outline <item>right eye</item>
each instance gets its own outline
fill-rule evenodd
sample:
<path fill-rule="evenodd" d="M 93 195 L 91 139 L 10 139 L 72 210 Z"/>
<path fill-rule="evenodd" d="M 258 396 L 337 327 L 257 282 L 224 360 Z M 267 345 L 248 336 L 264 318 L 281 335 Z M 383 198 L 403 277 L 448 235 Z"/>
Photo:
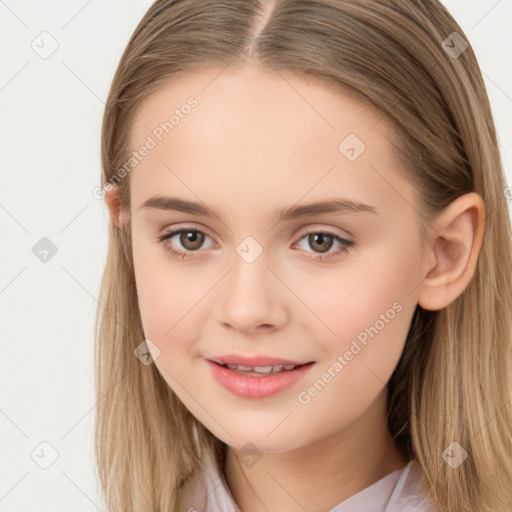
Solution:
<path fill-rule="evenodd" d="M 204 244 L 205 237 L 211 238 L 203 232 L 195 228 L 186 228 L 175 229 L 167 233 L 157 236 L 158 241 L 163 244 L 166 251 L 175 256 L 181 257 L 183 259 L 190 257 L 192 252 L 198 252 L 198 249 Z M 177 240 L 185 250 L 179 250 L 175 248 L 176 242 L 173 243 L 171 239 L 178 235 Z"/>

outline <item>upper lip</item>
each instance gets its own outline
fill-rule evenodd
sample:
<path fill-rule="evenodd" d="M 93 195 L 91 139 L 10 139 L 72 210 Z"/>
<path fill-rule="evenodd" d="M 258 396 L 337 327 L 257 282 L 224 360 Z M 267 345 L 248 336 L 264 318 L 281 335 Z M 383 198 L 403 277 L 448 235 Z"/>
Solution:
<path fill-rule="evenodd" d="M 211 361 L 221 364 L 234 364 L 251 367 L 259 367 L 285 365 L 302 365 L 310 363 L 315 361 L 302 361 L 285 359 L 267 356 L 252 356 L 229 354 L 231 355 L 217 356 L 207 358 Z"/>

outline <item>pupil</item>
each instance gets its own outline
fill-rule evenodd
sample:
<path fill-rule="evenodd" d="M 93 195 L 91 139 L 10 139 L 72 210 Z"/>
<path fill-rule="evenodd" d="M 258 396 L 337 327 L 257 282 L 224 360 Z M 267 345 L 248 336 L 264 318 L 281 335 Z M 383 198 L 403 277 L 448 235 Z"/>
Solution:
<path fill-rule="evenodd" d="M 203 241 L 202 236 L 199 232 L 193 231 L 188 231 L 182 233 L 181 241 L 184 246 L 192 250 L 197 249 L 202 245 Z M 192 243 L 192 247 L 185 245 L 188 243 Z"/>
<path fill-rule="evenodd" d="M 321 252 L 327 252 L 330 248 L 332 244 L 331 235 L 322 234 L 320 233 L 318 234 L 310 235 L 313 239 L 314 244 L 320 244 L 319 248 Z M 331 243 L 328 243 L 328 247 L 323 246 L 322 248 L 321 244 L 326 240 L 331 242 Z M 319 238 L 319 243 L 318 241 Z"/>

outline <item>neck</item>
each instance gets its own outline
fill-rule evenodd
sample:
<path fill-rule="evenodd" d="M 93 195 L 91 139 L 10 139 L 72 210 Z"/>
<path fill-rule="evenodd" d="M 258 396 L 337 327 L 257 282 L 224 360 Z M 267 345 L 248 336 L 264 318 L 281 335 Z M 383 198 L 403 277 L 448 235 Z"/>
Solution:
<path fill-rule="evenodd" d="M 238 506 L 244 512 L 273 512 L 285 510 L 289 512 L 318 512 L 330 509 L 389 474 L 405 466 L 407 462 L 387 429 L 385 400 L 378 400 L 354 422 L 343 429 L 325 437 L 290 451 L 266 453 L 251 467 L 243 465 L 232 448 L 228 446 L 226 456 L 224 472 L 227 483 Z"/>

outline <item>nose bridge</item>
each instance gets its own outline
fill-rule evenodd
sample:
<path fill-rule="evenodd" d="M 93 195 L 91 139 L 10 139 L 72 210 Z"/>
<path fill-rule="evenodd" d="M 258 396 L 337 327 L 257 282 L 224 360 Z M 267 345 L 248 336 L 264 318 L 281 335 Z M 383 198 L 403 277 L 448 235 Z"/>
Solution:
<path fill-rule="evenodd" d="M 275 324 L 282 307 L 278 303 L 281 294 L 277 287 L 282 286 L 270 270 L 271 264 L 267 257 L 269 253 L 252 237 L 247 237 L 236 247 L 233 259 L 233 268 L 226 280 L 223 290 L 220 313 L 222 322 L 231 324 L 233 327 L 242 328 L 256 327 L 261 324 Z"/>
<path fill-rule="evenodd" d="M 268 252 L 252 237 L 246 237 L 236 248 L 233 260 L 233 270 L 230 279 L 230 289 L 229 293 L 237 295 L 238 299 L 243 301 L 245 297 L 252 301 L 264 299 L 270 290 L 269 289 L 268 277 L 271 273 L 267 267 L 272 263 L 268 261 Z"/>

